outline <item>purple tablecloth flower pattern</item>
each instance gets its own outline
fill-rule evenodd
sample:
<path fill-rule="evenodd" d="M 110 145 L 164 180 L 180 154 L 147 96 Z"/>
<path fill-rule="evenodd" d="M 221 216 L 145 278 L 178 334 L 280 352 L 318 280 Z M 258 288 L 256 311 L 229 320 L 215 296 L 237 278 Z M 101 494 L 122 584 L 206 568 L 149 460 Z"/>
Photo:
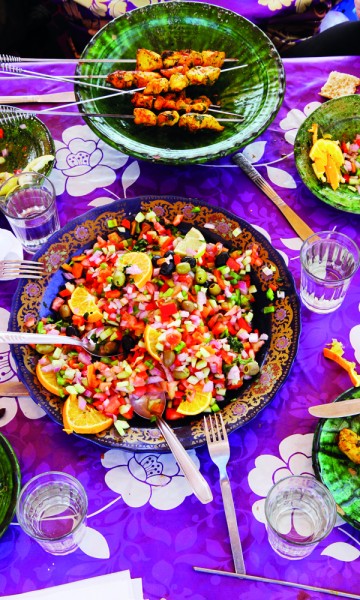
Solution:
<path fill-rule="evenodd" d="M 214 495 L 213 503 L 203 506 L 192 494 L 172 455 L 149 452 L 138 454 L 116 449 L 105 450 L 77 437 L 66 435 L 29 397 L 0 398 L 0 408 L 6 408 L 0 429 L 13 446 L 18 457 L 24 483 L 34 475 L 47 470 L 62 470 L 76 476 L 84 485 L 89 497 L 89 515 L 86 535 L 80 549 L 70 556 L 56 557 L 47 554 L 20 530 L 15 518 L 0 542 L 0 594 L 13 594 L 125 569 L 143 580 L 144 596 L 150 600 L 205 600 L 230 596 L 256 600 L 264 593 L 275 599 L 309 598 L 307 594 L 300 595 L 293 589 L 196 573 L 191 569 L 195 565 L 231 571 L 233 567 L 216 467 L 211 461 L 205 446 L 189 452 L 211 485 Z M 289 474 L 312 473 L 312 441 L 317 422 L 308 412 L 309 405 L 332 401 L 351 385 L 348 374 L 322 356 L 322 348 L 334 338 L 344 343 L 346 359 L 360 361 L 360 276 L 358 272 L 340 311 L 325 316 L 317 315 L 302 307 L 302 330 L 298 354 L 288 379 L 271 403 L 257 417 L 230 436 L 231 458 L 229 469 L 247 573 L 357 593 L 360 569 L 360 532 L 339 518 L 332 533 L 302 562 L 286 561 L 275 554 L 269 546 L 264 521 L 264 499 L 271 484 Z M 204 200 L 227 209 L 246 220 L 268 238 L 284 259 L 298 286 L 300 240 L 278 211 L 232 162 L 230 157 L 202 165 L 170 166 L 145 163 L 106 146 L 78 116 L 60 118 L 43 113 L 41 117 L 52 133 L 56 146 L 56 161 L 51 177 L 56 188 L 61 224 L 90 209 L 121 198 L 130 198 L 142 195 L 176 195 Z M 320 202 L 301 183 L 294 164 L 293 143 L 299 125 L 322 101 L 318 92 L 332 69 L 360 76 L 358 64 L 353 58 L 340 58 L 284 60 L 287 85 L 284 102 L 276 118 L 263 135 L 242 150 L 285 200 L 315 231 L 336 228 L 359 242 L 359 216 L 339 211 Z M 67 85 L 58 82 L 12 79 L 0 84 L 0 92 L 18 94 L 31 91 L 41 93 L 65 90 Z M 16 281 L 0 283 L 0 329 L 6 330 Z M 0 381 L 17 380 L 16 369 L 8 345 L 0 345 Z M 45 65 L 38 68 L 47 73 L 65 73 L 69 67 Z M 0 228 L 9 229 L 5 219 L 0 216 Z"/>

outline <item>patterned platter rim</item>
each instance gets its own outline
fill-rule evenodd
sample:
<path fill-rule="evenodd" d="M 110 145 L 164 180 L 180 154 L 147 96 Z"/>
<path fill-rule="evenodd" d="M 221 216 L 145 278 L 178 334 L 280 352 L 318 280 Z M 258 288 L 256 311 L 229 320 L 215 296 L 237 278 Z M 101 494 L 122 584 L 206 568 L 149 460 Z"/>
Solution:
<path fill-rule="evenodd" d="M 271 123 L 280 109 L 285 93 L 285 72 L 283 63 L 273 43 L 259 27 L 236 12 L 209 3 L 182 1 L 158 3 L 140 7 L 113 19 L 94 35 L 82 53 L 81 59 L 114 59 L 113 69 L 127 69 L 126 65 L 116 64 L 119 57 L 134 58 L 134 53 L 128 54 L 127 35 L 129 31 L 134 35 L 140 34 L 139 46 L 147 45 L 144 36 L 149 36 L 152 42 L 150 49 L 159 50 L 158 43 L 163 41 L 164 31 L 168 32 L 167 47 L 171 49 L 177 29 L 185 40 L 184 45 L 190 44 L 194 47 L 198 43 L 192 32 L 196 22 L 206 29 L 208 37 L 215 33 L 223 44 L 236 44 L 236 51 L 251 70 L 246 80 L 245 93 L 237 88 L 235 98 L 229 107 L 228 94 L 213 86 L 227 111 L 234 112 L 245 118 L 241 122 L 232 124 L 231 135 L 224 136 L 224 131 L 216 142 L 207 135 L 199 145 L 192 134 L 186 147 L 172 148 L 171 141 L 173 137 L 172 128 L 162 128 L 162 144 L 155 145 L 153 132 L 151 137 L 140 130 L 134 135 L 128 133 L 129 119 L 115 119 L 104 117 L 87 117 L 86 113 L 128 112 L 118 98 L 111 99 L 111 106 L 118 107 L 104 110 L 103 90 L 96 90 L 96 96 L 103 92 L 101 98 L 94 98 L 96 88 L 85 88 L 76 82 L 75 91 L 77 100 L 87 103 L 78 105 L 85 122 L 103 141 L 123 152 L 147 161 L 168 164 L 182 164 L 202 162 L 226 156 L 258 137 Z M 92 84 L 97 83 L 96 75 L 104 76 L 105 71 L 100 63 L 80 63 L 75 72 L 79 75 L 92 76 Z M 250 110 L 252 96 L 247 96 L 249 87 L 255 96 L 259 94 L 257 78 L 260 72 L 265 79 L 263 83 L 264 103 L 254 111 Z M 106 41 L 120 39 L 119 45 L 110 48 Z M 159 21 L 166 18 L 166 26 L 159 32 Z M 207 134 L 199 131 L 198 138 Z M 117 92 L 114 88 L 109 87 L 110 91 Z M 248 102 L 243 102 L 243 98 L 249 98 Z M 232 81 L 236 77 L 233 70 Z M 99 81 L 104 86 L 104 78 Z"/>
<path fill-rule="evenodd" d="M 356 529 L 360 530 L 360 511 L 357 519 L 347 514 L 347 504 L 343 502 L 337 497 L 336 486 L 333 488 L 322 468 L 323 464 L 321 451 L 322 441 L 322 435 L 327 424 L 331 430 L 333 426 L 336 432 L 344 427 L 351 428 L 352 421 L 356 419 L 360 423 L 360 415 L 354 415 L 349 417 L 344 417 L 320 419 L 315 431 L 312 450 L 312 459 L 315 476 L 327 487 L 337 503 L 337 510 L 339 515 Z M 332 471 L 335 472 L 333 468 L 334 464 L 338 465 L 340 461 L 343 466 L 342 472 L 346 475 L 341 479 L 340 486 L 342 490 L 348 483 L 354 493 L 360 486 L 360 468 L 358 475 L 355 468 L 360 466 L 355 464 L 351 460 L 338 449 L 336 443 L 336 450 L 332 450 L 328 456 L 332 461 Z M 344 392 L 335 399 L 334 402 L 341 402 L 353 398 L 360 398 L 360 389 L 357 387 L 352 387 Z M 334 422 L 334 425 L 330 424 Z"/>
<path fill-rule="evenodd" d="M 247 388 L 243 387 L 239 396 L 224 406 L 222 411 L 228 432 L 234 431 L 255 417 L 273 398 L 287 378 L 296 355 L 300 336 L 300 304 L 293 279 L 283 259 L 266 238 L 249 224 L 228 211 L 199 200 L 168 196 L 142 196 L 137 198 L 115 201 L 107 205 L 95 208 L 71 221 L 59 231 L 55 233 L 33 258 L 45 264 L 45 278 L 35 282 L 20 281 L 13 300 L 8 330 L 15 331 L 24 330 L 24 322 L 29 317 L 48 314 L 51 301 L 64 281 L 60 265 L 86 247 L 90 247 L 99 232 L 105 232 L 107 220 L 115 218 L 133 217 L 139 210 L 152 210 L 172 220 L 179 213 L 185 214 L 180 229 L 186 231 L 192 226 L 199 227 L 208 239 L 213 241 L 222 240 L 227 246 L 240 247 L 256 242 L 260 248 L 260 255 L 267 266 L 273 267 L 274 279 L 281 278 L 286 297 L 275 300 L 275 313 L 264 315 L 262 323 L 270 335 L 260 359 L 262 364 L 260 376 L 251 381 Z M 120 448 L 133 451 L 148 451 L 152 449 L 161 452 L 169 452 L 167 445 L 154 425 L 139 418 L 139 422 L 130 429 L 125 437 L 121 438 L 113 428 L 104 434 L 82 436 L 102 446 Z M 14 345 L 12 351 L 19 377 L 29 391 L 30 396 L 38 403 L 53 420 L 62 425 L 59 399 L 42 388 L 35 375 L 36 355 L 30 347 Z M 185 447 L 189 449 L 204 444 L 203 417 L 199 415 L 174 426 L 177 435 Z M 259 304 L 265 306 L 268 281 L 260 266 L 253 269 L 254 281 L 258 288 Z M 237 239 L 231 233 L 240 226 L 242 233 Z M 216 228 L 212 230 L 203 227 L 207 223 L 212 223 Z M 192 213 L 193 207 L 202 207 L 199 213 Z"/>
<path fill-rule="evenodd" d="M 0 522 L 0 538 L 7 529 L 12 519 L 15 512 L 17 499 L 20 492 L 21 482 L 21 475 L 19 463 L 15 453 L 10 443 L 4 435 L 0 433 L 0 443 L 1 451 L 5 454 L 9 471 L 7 477 L 11 478 L 11 490 L 9 495 L 8 481 L 3 481 L 2 477 L 5 466 L 3 459 L 1 459 L 2 464 L 1 467 L 0 479 L 1 495 L 1 502 L 6 502 L 7 507 L 3 518 Z"/>

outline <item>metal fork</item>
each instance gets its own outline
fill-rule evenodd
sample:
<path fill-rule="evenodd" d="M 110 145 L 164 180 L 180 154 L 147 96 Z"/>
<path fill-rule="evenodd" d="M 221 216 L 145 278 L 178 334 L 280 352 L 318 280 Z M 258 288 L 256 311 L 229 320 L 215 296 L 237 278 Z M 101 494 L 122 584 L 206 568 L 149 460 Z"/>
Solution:
<path fill-rule="evenodd" d="M 242 549 L 239 534 L 235 510 L 231 488 L 226 468 L 230 457 L 230 448 L 226 429 L 221 414 L 212 416 L 208 416 L 208 422 L 204 416 L 205 435 L 210 456 L 213 461 L 218 467 L 220 474 L 220 484 L 232 552 L 235 569 L 236 573 L 242 574 L 246 573 Z"/>
<path fill-rule="evenodd" d="M 41 279 L 43 275 L 43 271 L 44 265 L 39 262 L 28 260 L 2 260 L 0 263 L 0 279 L 5 278 L 22 278 Z"/>

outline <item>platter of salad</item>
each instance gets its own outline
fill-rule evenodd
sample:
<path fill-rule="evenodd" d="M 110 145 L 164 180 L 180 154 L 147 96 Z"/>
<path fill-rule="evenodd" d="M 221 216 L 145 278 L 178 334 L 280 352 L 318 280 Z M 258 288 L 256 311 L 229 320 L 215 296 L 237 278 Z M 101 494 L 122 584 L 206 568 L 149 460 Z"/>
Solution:
<path fill-rule="evenodd" d="M 16 346 L 12 348 L 19 375 L 32 397 L 69 434 L 79 435 L 101 445 L 139 451 L 169 451 L 154 422 L 165 406 L 163 416 L 174 428 L 181 442 L 189 449 L 205 442 L 202 423 L 204 413 L 221 411 L 229 432 L 233 431 L 253 418 L 271 401 L 287 377 L 296 355 L 300 331 L 299 302 L 292 277 L 282 258 L 265 238 L 246 222 L 226 211 L 197 200 L 175 197 L 144 197 L 122 200 L 94 209 L 70 222 L 52 237 L 33 258 L 44 263 L 46 277 L 36 282 L 21 281 L 13 301 L 9 330 L 44 333 L 44 343 L 33 346 Z M 78 346 L 61 344 L 62 334 L 81 339 L 90 334 L 95 356 Z M 59 336 L 59 344 L 47 344 L 47 334 Z M 136 415 L 143 408 L 151 415 L 149 421 Z"/>
<path fill-rule="evenodd" d="M 308 116 L 299 129 L 295 141 L 294 152 L 296 165 L 300 176 L 310 191 L 322 201 L 338 209 L 360 215 L 360 95 L 351 95 L 331 100 L 323 104 Z"/>

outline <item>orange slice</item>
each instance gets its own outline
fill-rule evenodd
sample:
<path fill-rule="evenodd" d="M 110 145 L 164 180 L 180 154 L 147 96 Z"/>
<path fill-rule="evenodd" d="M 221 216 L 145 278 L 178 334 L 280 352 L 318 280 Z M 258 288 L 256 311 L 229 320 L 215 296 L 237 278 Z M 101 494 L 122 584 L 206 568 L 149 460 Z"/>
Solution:
<path fill-rule="evenodd" d="M 62 412 L 64 427 L 67 433 L 92 434 L 99 433 L 112 426 L 113 420 L 89 405 L 86 406 L 85 410 L 80 409 L 78 403 L 78 397 L 75 395 L 69 395 L 63 406 L 63 412 Z"/>
<path fill-rule="evenodd" d="M 176 408 L 177 412 L 187 416 L 196 415 L 202 412 L 208 408 L 210 404 L 212 397 L 212 392 L 203 392 L 199 389 L 197 389 L 194 396 L 190 400 L 186 400 L 182 401 L 178 407 Z"/>
<path fill-rule="evenodd" d="M 98 309 L 95 300 L 94 296 L 91 295 L 86 288 L 82 287 L 76 287 L 69 300 L 68 303 L 71 310 L 75 315 L 81 316 L 88 315 L 86 319 L 88 323 L 93 323 L 102 319 L 102 313 Z"/>
<path fill-rule="evenodd" d="M 144 332 L 144 341 L 147 352 L 156 360 L 160 362 L 161 358 L 159 352 L 156 347 L 160 334 L 161 336 L 161 331 L 157 329 L 152 328 L 150 325 L 146 325 Z"/>
<path fill-rule="evenodd" d="M 132 274 L 131 276 L 137 288 L 141 289 L 147 282 L 151 280 L 153 270 L 152 263 L 151 259 L 148 254 L 141 252 L 129 252 L 120 256 L 119 262 L 119 266 L 128 267 L 133 266 L 138 268 L 140 272 Z"/>
<path fill-rule="evenodd" d="M 336 166 L 340 167 L 344 162 L 344 158 L 341 150 L 339 146 L 335 141 L 319 138 L 312 147 L 310 151 L 309 155 L 312 160 L 320 160 L 325 163 L 327 162 L 327 155 L 331 156 L 335 162 Z"/>
<path fill-rule="evenodd" d="M 62 388 L 58 385 L 55 372 L 54 371 L 48 372 L 44 372 L 42 369 L 42 365 L 38 362 L 36 366 L 36 374 L 42 386 L 47 390 L 55 395 L 60 396 Z"/>

